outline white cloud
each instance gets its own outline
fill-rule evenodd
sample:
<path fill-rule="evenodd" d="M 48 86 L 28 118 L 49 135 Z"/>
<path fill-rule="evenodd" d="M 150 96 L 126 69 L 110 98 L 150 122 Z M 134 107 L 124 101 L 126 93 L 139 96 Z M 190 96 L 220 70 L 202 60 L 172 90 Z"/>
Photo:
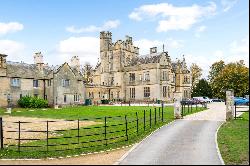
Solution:
<path fill-rule="evenodd" d="M 167 3 L 163 3 L 147 5 L 140 6 L 139 8 L 135 8 L 134 11 L 129 14 L 129 18 L 137 21 L 141 21 L 144 19 L 149 19 L 154 18 L 158 21 L 158 25 L 156 29 L 157 32 L 165 32 L 171 30 L 187 30 L 191 28 L 195 23 L 210 15 L 214 15 L 216 10 L 216 5 L 214 2 L 210 2 L 209 5 L 205 6 L 200 6 L 195 4 L 191 6 L 181 7 L 177 7 Z"/>
<path fill-rule="evenodd" d="M 0 40 L 0 49 L 1 53 L 8 55 L 8 60 L 11 60 L 16 61 L 17 57 L 21 55 L 22 55 L 23 52 L 25 47 L 24 44 L 14 41 L 10 40 Z"/>
<path fill-rule="evenodd" d="M 245 63 L 248 67 L 249 65 L 249 37 L 247 34 L 247 36 L 239 41 L 233 41 L 230 45 L 230 55 L 224 58 L 228 61 L 235 61 L 244 60 Z"/>
<path fill-rule="evenodd" d="M 223 12 L 226 12 L 232 8 L 238 1 L 239 0 L 221 0 L 221 3 L 223 8 Z"/>
<path fill-rule="evenodd" d="M 216 52 L 215 50 L 214 56 L 218 58 L 218 59 L 222 59 L 224 55 L 224 54 L 222 50 L 217 50 Z"/>
<path fill-rule="evenodd" d="M 0 35 L 4 35 L 8 33 L 12 33 L 18 31 L 23 30 L 24 26 L 21 24 L 17 22 L 1 23 L 0 21 Z"/>
<path fill-rule="evenodd" d="M 70 37 L 70 38 L 60 41 L 58 45 L 57 46 L 57 55 L 55 55 L 59 58 L 53 59 L 57 61 L 60 60 L 62 64 L 63 63 L 66 61 L 69 62 L 72 56 L 79 56 L 81 64 L 82 65 L 84 65 L 85 62 L 88 62 L 93 65 L 97 65 L 96 64 L 99 57 L 99 50 L 100 46 L 99 41 L 100 43 L 99 38 L 91 37 Z"/>
<path fill-rule="evenodd" d="M 195 37 L 199 37 L 198 38 L 202 35 L 200 34 L 206 30 L 206 26 L 202 25 L 203 26 L 199 26 L 196 30 L 195 35 Z"/>
<path fill-rule="evenodd" d="M 98 27 L 99 26 L 91 25 L 87 27 L 80 28 L 76 28 L 73 26 L 68 27 L 67 26 L 66 31 L 73 33 L 76 33 L 91 32 L 101 31 L 113 29 L 117 28 L 120 24 L 120 21 L 118 20 L 110 20 L 106 22 L 103 25 Z"/>
<path fill-rule="evenodd" d="M 155 40 L 142 39 L 135 41 L 134 40 L 134 45 L 138 47 L 139 47 L 140 55 L 142 55 L 149 54 L 150 48 L 155 47 L 157 47 L 159 53 L 161 50 L 162 52 L 163 46 L 164 43 L 164 50 L 167 51 L 168 51 L 169 48 L 171 48 L 175 49 L 183 47 L 183 45 L 184 41 L 180 40 L 176 40 L 171 38 L 167 38 L 167 39 L 163 41 Z"/>

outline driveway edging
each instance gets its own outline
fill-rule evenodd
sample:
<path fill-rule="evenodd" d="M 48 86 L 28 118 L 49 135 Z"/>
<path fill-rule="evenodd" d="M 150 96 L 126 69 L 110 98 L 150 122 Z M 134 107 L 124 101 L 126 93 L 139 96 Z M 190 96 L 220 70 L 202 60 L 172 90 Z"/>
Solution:
<path fill-rule="evenodd" d="M 151 133 L 146 137 L 143 139 L 138 143 L 137 143 L 127 152 L 117 161 L 112 165 L 119 165 L 120 162 L 127 157 L 129 153 L 133 150 L 145 140 L 153 134 L 163 127 L 167 126 L 171 124 L 177 120 L 179 119 L 176 119 L 160 127 Z"/>
<path fill-rule="evenodd" d="M 217 129 L 215 135 L 215 140 L 217 152 L 220 160 L 223 166 L 224 164 L 225 166 L 225 163 L 221 155 L 220 150 L 218 146 L 217 135 L 220 128 L 225 122 L 225 121 L 221 124 L 220 125 Z"/>

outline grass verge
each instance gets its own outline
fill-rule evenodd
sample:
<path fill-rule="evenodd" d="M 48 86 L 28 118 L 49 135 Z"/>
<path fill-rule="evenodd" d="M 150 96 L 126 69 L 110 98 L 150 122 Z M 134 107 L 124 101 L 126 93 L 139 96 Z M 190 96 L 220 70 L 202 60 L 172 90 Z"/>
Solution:
<path fill-rule="evenodd" d="M 164 107 L 163 118 L 162 115 L 161 108 L 152 107 L 130 106 L 116 107 L 118 106 L 89 106 L 87 107 L 79 107 L 65 108 L 57 110 L 53 109 L 13 109 L 11 116 L 34 117 L 44 118 L 63 119 L 72 120 L 77 123 L 78 119 L 85 121 L 88 120 L 101 122 L 103 124 L 94 125 L 86 127 L 80 127 L 79 130 L 76 129 L 56 131 L 56 130 L 48 132 L 48 140 L 46 137 L 38 140 L 24 143 L 20 142 L 20 146 L 18 148 L 18 144 L 12 144 L 0 151 L 0 158 L 36 158 L 59 157 L 64 157 L 68 155 L 76 155 L 116 148 L 132 144 L 141 140 L 161 126 L 174 120 L 173 107 Z M 106 126 L 104 116 L 110 117 L 106 119 Z M 54 122 L 49 122 L 50 127 Z M 51 137 L 52 133 L 57 136 Z M 198 110 L 203 110 L 203 108 L 198 108 Z M 144 109 L 145 113 L 145 121 L 144 118 Z M 21 133 L 21 139 L 22 137 L 22 131 Z"/>
<path fill-rule="evenodd" d="M 247 112 L 243 114 L 242 113 L 241 118 L 234 120 L 229 121 L 224 123 L 220 128 L 218 132 L 218 145 L 223 159 L 226 165 L 249 165 L 249 112 Z"/>

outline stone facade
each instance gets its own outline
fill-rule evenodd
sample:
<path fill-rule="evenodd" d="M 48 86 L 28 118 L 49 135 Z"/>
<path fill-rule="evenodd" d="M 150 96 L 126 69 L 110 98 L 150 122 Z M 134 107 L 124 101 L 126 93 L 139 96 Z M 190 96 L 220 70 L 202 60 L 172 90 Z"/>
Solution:
<path fill-rule="evenodd" d="M 85 98 L 85 87 L 82 75 L 79 70 L 79 58 L 74 56 L 71 60 L 71 66 L 65 63 L 60 66 L 53 67 L 43 63 L 43 55 L 39 52 L 34 54 L 34 64 L 30 64 L 13 62 L 6 61 L 7 55 L 0 54 L 0 107 L 8 107 L 7 97 L 9 96 L 11 100 L 11 104 L 14 106 L 17 105 L 17 101 L 23 96 L 27 95 L 32 96 L 36 96 L 48 100 L 49 105 L 67 105 L 74 104 L 83 103 Z"/>
<path fill-rule="evenodd" d="M 163 51 L 158 53 L 156 47 L 150 48 L 150 54 L 146 55 L 139 55 L 139 48 L 133 45 L 132 37 L 126 36 L 125 41 L 119 40 L 114 43 L 112 41 L 112 32 L 100 32 L 100 60 L 92 74 L 92 82 L 86 86 L 86 97 L 91 99 L 96 102 L 100 102 L 101 99 L 119 100 L 128 101 L 150 101 L 154 100 L 173 101 L 173 93 L 177 91 L 182 93 L 182 98 L 191 98 L 191 76 L 186 64 L 184 56 L 182 61 L 178 60 L 176 62 L 172 62 L 168 52 Z"/>

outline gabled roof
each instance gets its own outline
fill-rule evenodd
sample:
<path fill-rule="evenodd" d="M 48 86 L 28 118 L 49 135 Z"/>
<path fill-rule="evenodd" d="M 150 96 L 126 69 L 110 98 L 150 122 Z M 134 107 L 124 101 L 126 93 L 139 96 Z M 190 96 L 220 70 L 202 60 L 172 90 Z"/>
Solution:
<path fill-rule="evenodd" d="M 167 52 L 162 52 L 158 53 L 154 53 L 145 55 L 139 56 L 132 58 L 132 59 L 128 66 L 133 66 L 141 64 L 155 63 L 159 63 L 162 56 L 168 56 Z"/>
<path fill-rule="evenodd" d="M 7 76 L 10 77 L 30 78 L 46 78 L 51 71 L 52 70 L 48 67 L 45 67 L 42 72 L 38 70 L 38 69 L 35 64 L 29 64 L 21 62 L 15 62 L 7 61 Z"/>

